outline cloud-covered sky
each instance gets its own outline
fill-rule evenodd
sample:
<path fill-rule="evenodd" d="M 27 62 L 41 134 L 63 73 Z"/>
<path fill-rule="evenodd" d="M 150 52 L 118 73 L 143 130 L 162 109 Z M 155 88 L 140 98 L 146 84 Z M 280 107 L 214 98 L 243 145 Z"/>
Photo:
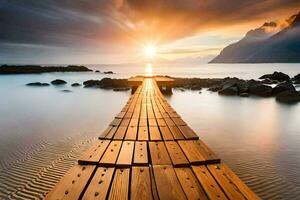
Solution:
<path fill-rule="evenodd" d="M 195 54 L 204 55 L 217 53 L 225 45 L 242 37 L 248 29 L 253 28 L 273 19 L 287 17 L 300 11 L 300 0 L 294 0 L 170 0 L 85 0 L 0 0 L 0 63 L 106 63 L 131 62 L 140 56 L 144 46 L 151 44 L 162 50 L 161 55 L 171 54 L 175 57 L 179 54 Z"/>

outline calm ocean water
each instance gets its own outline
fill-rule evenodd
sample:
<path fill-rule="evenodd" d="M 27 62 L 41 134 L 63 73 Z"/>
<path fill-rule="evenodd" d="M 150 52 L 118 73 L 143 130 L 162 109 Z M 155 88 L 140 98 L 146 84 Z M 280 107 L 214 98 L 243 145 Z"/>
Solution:
<path fill-rule="evenodd" d="M 113 75 L 105 75 L 91 72 L 83 73 L 54 73 L 34 75 L 0 75 L 0 199 L 13 198 L 41 198 L 76 161 L 78 157 L 94 140 L 120 110 L 130 96 L 130 92 L 116 92 L 99 89 L 72 88 L 70 84 L 76 82 L 81 83 L 86 80 L 106 77 L 125 78 L 138 74 L 158 74 L 182 77 L 221 77 L 234 76 L 247 79 L 256 78 L 266 73 L 271 73 L 276 70 L 284 72 L 292 76 L 300 73 L 300 64 L 270 64 L 186 65 L 145 65 L 137 66 L 115 65 L 90 65 L 89 67 L 103 71 L 111 70 L 117 73 Z M 174 94 L 167 98 L 171 104 L 178 112 L 209 146 L 252 188 L 264 199 L 300 199 L 300 104 L 290 105 L 280 104 L 272 98 L 256 98 L 224 97 L 205 91 L 201 93 L 192 91 L 183 91 L 174 90 Z M 69 83 L 65 86 L 35 87 L 24 86 L 26 83 L 38 81 L 43 82 L 48 82 L 58 78 L 64 79 Z M 73 92 L 63 92 L 66 88 Z"/>

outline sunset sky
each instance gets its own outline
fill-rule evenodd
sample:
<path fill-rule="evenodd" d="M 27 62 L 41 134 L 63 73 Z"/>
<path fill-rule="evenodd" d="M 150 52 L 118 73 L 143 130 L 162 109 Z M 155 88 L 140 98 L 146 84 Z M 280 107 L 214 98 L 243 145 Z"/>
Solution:
<path fill-rule="evenodd" d="M 242 38 L 248 30 L 256 28 L 269 21 L 285 19 L 300 11 L 300 0 L 294 0 L 172 0 L 149 0 L 145 1 L 137 0 L 86 0 L 0 0 L 0 63 L 41 64 L 99 64 L 104 63 L 110 64 L 142 62 L 153 57 L 158 60 L 171 60 L 204 57 L 211 57 L 218 54 L 223 47 Z"/>

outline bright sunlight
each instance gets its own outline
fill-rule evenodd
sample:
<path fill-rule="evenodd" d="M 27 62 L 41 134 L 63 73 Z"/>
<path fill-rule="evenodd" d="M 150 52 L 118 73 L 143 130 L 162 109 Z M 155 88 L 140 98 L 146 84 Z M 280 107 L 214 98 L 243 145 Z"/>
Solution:
<path fill-rule="evenodd" d="M 156 48 L 153 46 L 148 46 L 144 48 L 144 52 L 146 56 L 146 57 L 150 58 L 154 58 L 156 54 Z"/>

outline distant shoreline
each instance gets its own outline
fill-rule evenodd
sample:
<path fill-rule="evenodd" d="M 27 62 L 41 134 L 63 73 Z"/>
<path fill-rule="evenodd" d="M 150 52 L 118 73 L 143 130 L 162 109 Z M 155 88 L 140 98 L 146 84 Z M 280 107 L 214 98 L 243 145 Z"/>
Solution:
<path fill-rule="evenodd" d="M 3 65 L 1 66 L 0 67 L 0 75 L 17 74 L 38 74 L 42 73 L 59 72 L 91 72 L 94 71 L 84 66 L 71 65 L 67 66 L 51 66 L 31 65 Z"/>

